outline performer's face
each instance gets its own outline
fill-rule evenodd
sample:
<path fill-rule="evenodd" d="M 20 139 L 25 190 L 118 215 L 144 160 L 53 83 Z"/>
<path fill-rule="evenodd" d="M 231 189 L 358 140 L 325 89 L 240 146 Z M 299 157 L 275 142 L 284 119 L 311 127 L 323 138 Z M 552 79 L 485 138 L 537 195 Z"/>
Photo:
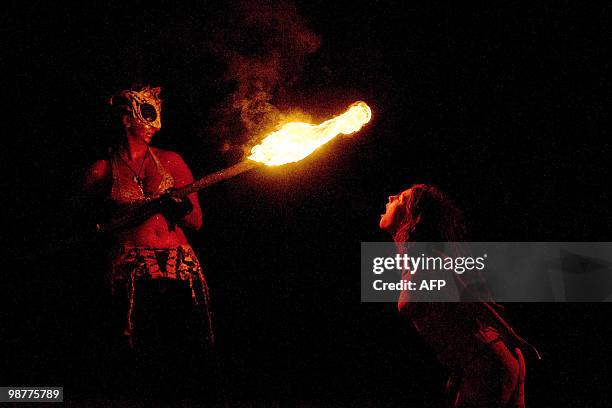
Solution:
<path fill-rule="evenodd" d="M 129 135 L 149 145 L 153 136 L 158 130 L 158 129 L 152 126 L 145 124 L 129 115 L 127 115 L 124 122 L 128 135 Z"/>
<path fill-rule="evenodd" d="M 379 227 L 384 230 L 390 233 L 394 233 L 394 231 L 405 210 L 405 206 L 404 204 L 406 191 L 396 195 L 388 197 L 388 201 L 386 205 L 386 212 L 382 215 L 379 223 Z"/>

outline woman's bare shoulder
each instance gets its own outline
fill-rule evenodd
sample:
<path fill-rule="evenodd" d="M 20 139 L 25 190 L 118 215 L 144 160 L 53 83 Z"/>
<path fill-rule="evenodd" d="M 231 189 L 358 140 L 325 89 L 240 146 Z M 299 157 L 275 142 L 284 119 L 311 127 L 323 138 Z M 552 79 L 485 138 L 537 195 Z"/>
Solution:
<path fill-rule="evenodd" d="M 107 159 L 99 159 L 90 165 L 86 170 L 83 183 L 85 188 L 90 187 L 100 182 L 106 181 L 110 175 L 110 161 Z"/>
<path fill-rule="evenodd" d="M 189 183 L 193 181 L 193 176 L 189 167 L 178 153 L 173 151 L 158 149 L 152 151 L 156 155 L 163 166 L 170 171 L 179 186 Z"/>
<path fill-rule="evenodd" d="M 180 154 L 174 151 L 151 147 L 151 151 L 165 164 L 169 164 L 184 163 L 184 161 Z"/>

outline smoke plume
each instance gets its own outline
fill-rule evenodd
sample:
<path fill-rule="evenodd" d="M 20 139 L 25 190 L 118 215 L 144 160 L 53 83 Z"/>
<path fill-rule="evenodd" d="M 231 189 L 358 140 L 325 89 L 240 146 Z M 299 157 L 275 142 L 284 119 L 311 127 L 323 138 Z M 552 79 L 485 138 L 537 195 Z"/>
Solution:
<path fill-rule="evenodd" d="M 218 139 L 222 152 L 229 153 L 242 154 L 244 149 L 256 139 L 272 129 L 281 117 L 281 113 L 274 105 L 275 96 L 287 94 L 300 76 L 307 56 L 317 51 L 320 45 L 320 38 L 309 29 L 303 18 L 299 15 L 295 5 L 288 1 L 272 2 L 243 0 L 231 3 L 221 18 L 215 21 L 211 29 L 209 47 L 212 54 L 222 62 L 224 69 L 222 80 L 231 91 L 220 105 L 212 111 L 212 124 L 209 133 Z"/>

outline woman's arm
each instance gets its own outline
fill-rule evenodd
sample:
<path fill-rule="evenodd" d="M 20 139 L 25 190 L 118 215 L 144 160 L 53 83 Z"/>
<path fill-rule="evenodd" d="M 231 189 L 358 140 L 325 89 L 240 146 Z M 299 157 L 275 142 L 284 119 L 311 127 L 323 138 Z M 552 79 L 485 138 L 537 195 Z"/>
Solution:
<path fill-rule="evenodd" d="M 110 165 L 108 160 L 98 160 L 87 169 L 85 173 L 82 185 L 82 189 L 84 193 L 93 195 L 101 193 L 107 183 L 110 173 Z"/>
<path fill-rule="evenodd" d="M 109 160 L 98 160 L 86 169 L 81 180 L 80 186 L 71 198 L 69 203 L 70 211 L 81 228 L 88 231 L 93 229 L 96 223 L 100 222 L 108 216 L 107 200 L 111 184 L 111 172 Z"/>
<path fill-rule="evenodd" d="M 175 188 L 179 188 L 191 183 L 195 180 L 189 168 L 180 155 L 174 152 L 168 151 L 160 151 L 158 155 L 160 158 L 164 167 L 170 171 L 175 181 Z M 188 197 L 193 206 L 193 210 L 181 220 L 181 224 L 195 230 L 199 230 L 202 225 L 202 214 L 197 193 L 191 193 Z"/>

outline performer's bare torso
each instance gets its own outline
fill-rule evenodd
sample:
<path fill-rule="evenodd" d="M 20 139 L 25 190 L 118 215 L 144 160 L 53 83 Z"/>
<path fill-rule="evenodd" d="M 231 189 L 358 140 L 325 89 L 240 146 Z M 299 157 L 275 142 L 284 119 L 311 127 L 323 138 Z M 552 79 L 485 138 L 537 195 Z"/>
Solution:
<path fill-rule="evenodd" d="M 169 231 L 168 223 L 164 216 L 160 214 L 156 214 L 137 227 L 123 232 L 119 233 L 117 237 L 117 244 L 122 246 L 135 247 L 175 248 L 179 245 L 188 243 L 184 233 L 180 226 L 177 225 L 173 231 Z"/>
<path fill-rule="evenodd" d="M 123 180 L 132 181 L 132 173 L 142 162 L 141 176 L 143 193 L 147 197 L 157 197 L 164 191 L 158 191 L 163 180 L 156 162 L 151 158 L 145 158 L 146 150 L 141 157 L 137 156 L 130 160 L 125 155 L 119 156 L 120 152 L 115 153 L 115 166 L 111 165 L 112 158 L 100 160 L 93 164 L 86 180 L 86 185 L 97 186 L 96 190 L 100 196 L 109 197 L 113 188 L 126 190 L 126 186 L 113 185 L 114 177 L 121 176 Z M 180 225 L 172 225 L 163 214 L 157 213 L 135 226 L 116 233 L 115 238 L 115 244 L 119 247 L 175 248 L 180 245 L 189 243 Z M 151 152 L 163 167 L 174 179 L 173 187 L 179 187 L 193 181 L 192 175 L 178 154 L 171 152 L 149 147 Z M 196 193 L 188 197 L 194 205 L 194 211 L 183 219 L 183 225 L 196 229 L 201 226 L 201 214 Z M 135 181 L 127 187 L 134 190 L 138 187 Z M 113 202 L 114 205 L 130 205 L 126 202 Z M 113 175 L 113 171 L 120 174 Z"/>

